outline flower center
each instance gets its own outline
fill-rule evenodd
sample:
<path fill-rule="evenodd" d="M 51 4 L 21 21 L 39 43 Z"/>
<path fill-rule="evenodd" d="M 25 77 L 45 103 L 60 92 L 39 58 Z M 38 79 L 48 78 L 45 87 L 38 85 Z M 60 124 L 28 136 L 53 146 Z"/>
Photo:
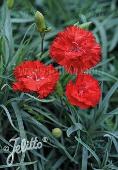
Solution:
<path fill-rule="evenodd" d="M 79 48 L 77 47 L 73 47 L 69 50 L 72 52 L 78 52 L 79 50 Z"/>
<path fill-rule="evenodd" d="M 27 78 L 30 79 L 37 81 L 44 80 L 46 78 L 43 76 L 38 76 L 37 71 L 38 70 L 36 70 L 32 72 L 32 75 L 28 75 Z"/>
<path fill-rule="evenodd" d="M 74 42 L 72 42 L 72 47 L 70 49 L 71 52 L 76 52 L 80 51 L 80 49 L 78 43 Z"/>
<path fill-rule="evenodd" d="M 83 87 L 79 87 L 78 93 L 80 94 L 78 95 L 82 95 L 86 93 L 86 87 L 85 86 Z"/>

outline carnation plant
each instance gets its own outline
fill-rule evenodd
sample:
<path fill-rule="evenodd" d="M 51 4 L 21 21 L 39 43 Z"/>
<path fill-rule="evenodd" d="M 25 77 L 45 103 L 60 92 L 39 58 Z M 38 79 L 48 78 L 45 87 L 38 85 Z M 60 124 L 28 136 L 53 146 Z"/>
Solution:
<path fill-rule="evenodd" d="M 43 170 L 109 170 L 118 170 L 118 109 L 117 105 L 118 85 L 118 74 L 117 67 L 118 61 L 117 56 L 118 22 L 116 9 L 117 7 L 117 2 L 113 0 L 96 2 L 92 0 L 88 1 L 77 0 L 73 1 L 69 0 L 57 1 L 51 0 L 33 1 L 23 0 L 25 1 L 5 0 L 0 2 L 0 89 L 0 169 Z M 17 140 L 17 144 L 13 142 Z"/>

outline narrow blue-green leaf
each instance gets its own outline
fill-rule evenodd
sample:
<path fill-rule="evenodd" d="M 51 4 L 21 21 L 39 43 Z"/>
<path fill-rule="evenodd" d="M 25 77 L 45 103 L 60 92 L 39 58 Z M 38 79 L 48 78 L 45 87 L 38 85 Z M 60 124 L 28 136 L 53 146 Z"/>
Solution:
<path fill-rule="evenodd" d="M 67 129 L 67 133 L 66 131 L 68 137 L 70 137 L 70 135 L 74 132 L 78 130 L 82 130 L 83 128 L 83 126 L 79 123 L 77 123 L 73 125 Z"/>
<path fill-rule="evenodd" d="M 93 150 L 86 144 L 80 139 L 79 140 L 76 136 L 75 138 L 76 140 L 89 151 L 93 156 L 96 160 L 99 166 L 100 166 L 101 162 L 99 158 L 95 152 L 94 150 Z"/>
<path fill-rule="evenodd" d="M 15 101 L 14 103 L 13 101 L 12 106 L 16 115 L 17 120 L 19 128 L 21 140 L 23 139 L 27 139 L 26 136 L 23 123 L 21 112 L 19 108 L 18 107 L 17 103 Z M 22 165 L 23 161 L 24 163 L 25 153 L 22 153 L 21 160 L 21 165 Z M 25 166 L 21 166 L 21 168 L 23 169 L 21 170 L 26 170 L 26 167 Z"/>
<path fill-rule="evenodd" d="M 32 99 L 37 101 L 47 103 L 52 102 L 56 99 L 55 98 L 49 99 L 39 99 L 34 96 L 31 95 L 27 93 L 23 93 Z"/>
<path fill-rule="evenodd" d="M 35 162 L 25 162 L 21 164 L 22 163 L 18 163 L 11 165 L 13 166 L 4 165 L 0 165 L 0 169 L 6 168 L 10 167 L 9 168 L 20 166 L 26 166 L 31 165 L 36 163 L 38 161 L 33 161 Z"/>
<path fill-rule="evenodd" d="M 82 170 L 87 170 L 88 160 L 88 150 L 83 146 L 82 159 Z"/>
<path fill-rule="evenodd" d="M 19 131 L 14 125 L 12 121 L 11 115 L 10 114 L 8 110 L 4 105 L 0 105 L 0 108 L 1 106 L 4 110 L 7 116 L 12 127 L 17 131 Z"/>

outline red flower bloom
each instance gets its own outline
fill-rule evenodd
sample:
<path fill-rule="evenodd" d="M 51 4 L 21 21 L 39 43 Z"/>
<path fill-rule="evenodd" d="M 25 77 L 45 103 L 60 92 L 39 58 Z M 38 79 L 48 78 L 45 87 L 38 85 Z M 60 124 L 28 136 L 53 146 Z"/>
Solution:
<path fill-rule="evenodd" d="M 66 95 L 69 101 L 72 105 L 78 106 L 82 109 L 86 109 L 90 107 L 95 107 L 98 103 L 100 99 L 101 95 L 101 91 L 97 80 L 92 77 L 91 75 L 85 74 L 81 74 L 79 75 L 78 76 L 76 81 L 74 84 L 71 80 L 68 84 L 66 88 Z"/>
<path fill-rule="evenodd" d="M 31 92 L 35 92 L 40 96 L 38 97 L 43 98 L 49 95 L 54 89 L 59 78 L 59 74 L 52 65 L 49 65 L 47 66 L 42 63 L 38 61 L 25 61 L 15 68 L 14 73 L 15 79 L 16 77 L 16 81 L 17 82 L 13 83 L 13 90 L 16 91 Z"/>
<path fill-rule="evenodd" d="M 53 42 L 50 48 L 50 53 L 51 57 L 61 65 L 65 67 L 66 70 L 70 73 L 79 73 L 84 71 L 94 66 L 99 62 L 101 57 L 100 56 L 101 50 L 100 46 L 96 41 L 94 36 L 92 32 L 82 29 L 76 26 L 71 26 L 69 27 L 68 27 L 63 31 L 59 33 Z"/>

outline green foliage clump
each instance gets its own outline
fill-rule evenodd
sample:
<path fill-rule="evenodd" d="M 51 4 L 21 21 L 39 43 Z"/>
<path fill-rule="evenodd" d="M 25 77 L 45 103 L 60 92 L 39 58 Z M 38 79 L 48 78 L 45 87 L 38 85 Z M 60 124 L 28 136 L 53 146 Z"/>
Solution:
<path fill-rule="evenodd" d="M 118 5 L 116 0 L 105 0 L 101 1 L 87 0 L 41 0 L 34 1 L 25 0 L 21 1 L 14 1 L 12 8 L 8 8 L 8 3 L 0 1 L 0 84 L 0 146 L 8 146 L 12 149 L 11 143 L 8 142 L 11 138 L 20 136 L 22 138 L 30 139 L 36 135 L 41 141 L 45 136 L 48 142 L 43 142 L 43 147 L 39 150 L 33 150 L 28 152 L 24 155 L 16 155 L 13 163 L 10 168 L 15 170 L 15 168 L 25 170 L 29 169 L 36 170 L 89 170 L 118 170 L 118 88 L 118 52 L 117 48 L 118 38 L 118 16 L 117 7 Z M 52 63 L 52 61 L 49 57 L 49 46 L 56 34 L 66 26 L 75 24 L 77 25 L 84 24 L 87 23 L 91 23 L 89 29 L 94 32 L 97 40 L 102 45 L 102 61 L 95 67 L 89 71 L 100 81 L 103 95 L 98 107 L 87 110 L 81 110 L 68 104 L 63 94 L 63 89 L 70 78 L 59 66 L 55 66 L 63 73 L 60 79 L 60 84 L 58 84 L 60 90 L 47 98 L 42 100 L 30 94 L 24 93 L 17 93 L 13 92 L 11 85 L 14 80 L 13 74 L 13 70 L 16 65 L 25 60 L 36 59 L 43 61 L 47 64 Z M 51 29 L 45 36 L 45 40 L 43 46 L 44 50 L 42 55 L 40 48 L 42 45 L 41 38 L 36 28 L 34 15 L 37 10 L 39 10 L 44 14 L 47 24 Z M 6 162 L 8 154 L 0 148 L 0 168 L 8 169 Z M 63 131 L 60 138 L 56 138 L 53 134 L 51 130 L 57 127 Z"/>

